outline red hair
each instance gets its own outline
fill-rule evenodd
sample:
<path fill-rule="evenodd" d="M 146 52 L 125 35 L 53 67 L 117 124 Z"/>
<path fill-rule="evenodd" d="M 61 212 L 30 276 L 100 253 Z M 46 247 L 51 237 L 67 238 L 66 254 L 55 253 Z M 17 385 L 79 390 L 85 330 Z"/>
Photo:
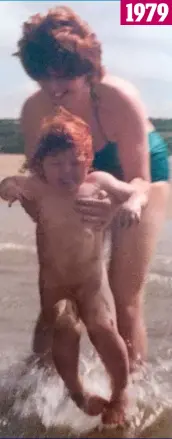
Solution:
<path fill-rule="evenodd" d="M 104 73 L 101 61 L 101 46 L 96 36 L 89 27 L 71 8 L 65 6 L 62 6 L 49 10 L 47 14 L 43 16 L 39 14 L 32 16 L 28 21 L 23 24 L 23 34 L 18 43 L 18 51 L 15 55 L 19 56 L 23 66 L 29 76 L 33 79 L 38 81 L 50 77 L 52 72 L 62 77 L 70 78 L 74 78 L 78 76 L 86 75 L 89 80 L 93 81 L 100 81 Z"/>
<path fill-rule="evenodd" d="M 31 170 L 36 170 L 46 156 L 51 155 L 55 155 L 59 152 L 62 152 L 68 149 L 72 149 L 75 151 L 77 159 L 85 162 L 85 167 L 89 169 L 91 166 L 93 159 L 92 137 L 88 125 L 81 119 L 73 115 L 64 109 L 60 107 L 59 113 L 53 117 L 49 117 L 45 118 L 42 126 L 38 142 L 38 146 L 36 151 L 34 155 L 27 164 L 27 168 Z"/>

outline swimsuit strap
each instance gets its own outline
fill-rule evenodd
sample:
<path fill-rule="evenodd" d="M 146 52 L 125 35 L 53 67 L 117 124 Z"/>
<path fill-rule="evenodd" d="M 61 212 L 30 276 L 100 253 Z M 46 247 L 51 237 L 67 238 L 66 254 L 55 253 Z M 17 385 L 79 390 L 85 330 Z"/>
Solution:
<path fill-rule="evenodd" d="M 94 113 L 97 124 L 103 137 L 105 141 L 105 145 L 111 143 L 108 138 L 104 129 L 102 123 L 100 119 L 99 107 L 98 106 L 99 99 L 96 93 L 93 88 L 92 86 L 91 88 L 91 93 L 90 91 L 93 107 Z"/>

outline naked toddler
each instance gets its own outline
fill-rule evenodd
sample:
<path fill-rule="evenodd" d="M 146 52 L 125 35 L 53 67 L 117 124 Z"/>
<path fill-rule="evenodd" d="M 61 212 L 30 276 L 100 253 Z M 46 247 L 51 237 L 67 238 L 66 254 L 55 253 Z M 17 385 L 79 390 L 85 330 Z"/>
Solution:
<path fill-rule="evenodd" d="M 42 129 L 35 154 L 28 164 L 30 175 L 9 177 L 3 180 L 0 185 L 0 196 L 11 203 L 18 199 L 21 203 L 25 199 L 32 203 L 35 214 L 35 220 L 37 224 L 37 246 L 39 265 L 39 285 L 42 314 L 46 325 L 52 333 L 52 354 L 55 366 L 67 387 L 72 398 L 78 406 L 91 416 L 106 412 L 106 419 L 108 423 L 108 409 L 110 413 L 110 421 L 119 422 L 123 420 L 125 414 L 126 398 L 126 390 L 128 375 L 128 356 L 126 346 L 117 329 L 115 304 L 109 285 L 105 264 L 103 260 L 103 231 L 101 227 L 97 229 L 83 223 L 75 209 L 75 201 L 78 196 L 87 197 L 105 197 L 113 203 L 115 209 L 133 194 L 133 189 L 129 184 L 121 182 L 109 174 L 102 172 L 89 172 L 93 158 L 92 149 L 92 140 L 87 125 L 80 119 L 65 111 L 61 111 L 58 115 L 46 120 Z M 80 318 L 85 324 L 89 337 L 101 359 L 111 380 L 112 393 L 110 402 L 100 397 L 86 392 L 78 375 L 78 365 L 80 334 Z M 73 315 L 73 309 L 70 303 L 77 309 L 78 319 Z M 68 302 L 69 312 L 63 312 L 65 307 Z"/>

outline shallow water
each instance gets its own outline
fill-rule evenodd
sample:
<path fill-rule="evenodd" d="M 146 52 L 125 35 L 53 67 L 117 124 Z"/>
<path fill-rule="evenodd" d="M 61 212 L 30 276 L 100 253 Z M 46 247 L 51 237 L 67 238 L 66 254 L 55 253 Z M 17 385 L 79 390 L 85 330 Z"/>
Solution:
<path fill-rule="evenodd" d="M 115 431 L 101 431 L 100 418 L 91 419 L 74 406 L 68 397 L 62 382 L 52 369 L 45 370 L 40 368 L 36 359 L 31 356 L 31 337 L 39 306 L 37 288 L 37 265 L 34 238 L 34 226 L 18 205 L 14 205 L 11 211 L 4 204 L 0 203 L 1 228 L 0 233 L 0 278 L 1 282 L 0 309 L 0 437 L 44 437 L 81 436 L 89 433 L 89 437 L 165 437 L 172 438 L 172 387 L 171 383 L 172 369 L 172 325 L 171 320 L 172 298 L 172 221 L 167 221 L 153 262 L 146 288 L 145 309 L 149 340 L 149 354 L 148 363 L 140 373 L 135 375 L 130 385 L 130 397 L 131 401 L 130 414 L 130 426 L 125 432 Z M 85 334 L 82 341 L 81 370 L 86 386 L 104 395 L 109 395 L 109 383 L 102 366 Z"/>

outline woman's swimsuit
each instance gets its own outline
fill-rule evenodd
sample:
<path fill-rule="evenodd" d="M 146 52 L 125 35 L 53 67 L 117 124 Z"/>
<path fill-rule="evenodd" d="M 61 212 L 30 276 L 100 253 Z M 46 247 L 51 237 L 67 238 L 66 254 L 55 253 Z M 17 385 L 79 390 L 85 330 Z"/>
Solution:
<path fill-rule="evenodd" d="M 165 141 L 156 131 L 151 131 L 153 132 L 149 132 L 148 137 L 150 156 L 150 168 L 151 178 L 152 182 L 161 181 L 168 181 L 169 177 L 168 149 L 167 145 Z M 118 152 L 118 143 L 108 141 L 101 124 L 98 109 L 94 98 L 94 103 L 95 115 L 97 122 L 103 135 L 107 142 L 103 148 L 95 153 L 93 164 L 93 170 L 100 170 L 108 172 L 112 174 L 118 178 L 122 180 L 123 178 L 123 174 L 122 167 L 120 163 Z"/>
<path fill-rule="evenodd" d="M 168 151 L 166 142 L 164 140 L 156 131 L 153 131 L 148 134 L 149 143 L 151 176 L 152 182 L 161 181 L 168 181 L 169 177 Z M 95 153 L 93 164 L 93 168 L 96 170 L 100 170 L 108 172 L 114 175 L 118 178 L 122 180 L 123 178 L 123 173 L 118 154 L 118 147 L 117 143 L 112 142 L 108 142 L 103 148 Z"/>

